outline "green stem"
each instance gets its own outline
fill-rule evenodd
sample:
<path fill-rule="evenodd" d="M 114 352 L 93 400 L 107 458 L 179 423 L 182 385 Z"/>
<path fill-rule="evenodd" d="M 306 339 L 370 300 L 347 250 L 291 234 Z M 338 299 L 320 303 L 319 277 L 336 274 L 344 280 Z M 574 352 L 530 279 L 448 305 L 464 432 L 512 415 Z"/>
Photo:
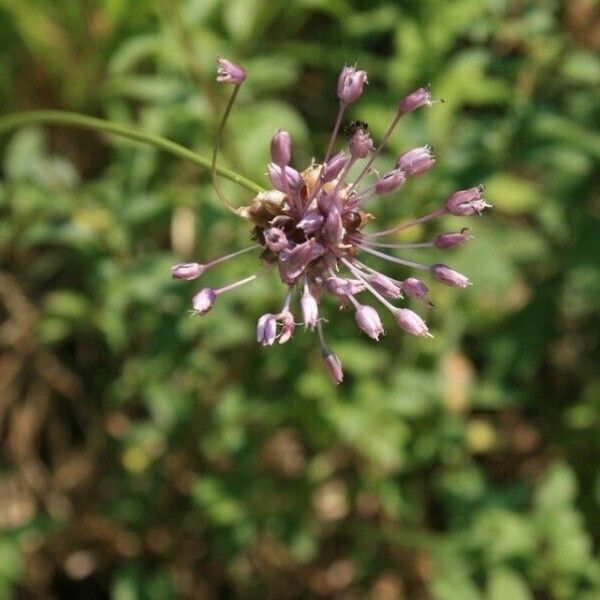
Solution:
<path fill-rule="evenodd" d="M 215 191 L 222 202 L 226 206 L 230 212 L 240 216 L 238 209 L 234 207 L 221 190 L 218 184 L 217 174 L 218 170 L 216 165 L 217 157 L 223 134 L 225 124 L 227 120 L 240 88 L 240 84 L 234 86 L 234 88 L 221 120 L 213 150 L 211 165 L 211 173 L 213 185 Z"/>
<path fill-rule="evenodd" d="M 157 135 L 145 132 L 134 127 L 76 113 L 54 110 L 38 110 L 11 114 L 0 118 L 0 135 L 11 130 L 24 125 L 43 123 L 63 125 L 97 131 L 101 131 L 124 137 L 142 143 L 146 143 L 204 168 L 211 169 L 212 165 L 211 159 L 199 155 L 185 147 L 172 141 Z M 237 173 L 223 167 L 216 167 L 216 173 L 254 193 L 258 193 L 264 190 L 261 186 Z"/>

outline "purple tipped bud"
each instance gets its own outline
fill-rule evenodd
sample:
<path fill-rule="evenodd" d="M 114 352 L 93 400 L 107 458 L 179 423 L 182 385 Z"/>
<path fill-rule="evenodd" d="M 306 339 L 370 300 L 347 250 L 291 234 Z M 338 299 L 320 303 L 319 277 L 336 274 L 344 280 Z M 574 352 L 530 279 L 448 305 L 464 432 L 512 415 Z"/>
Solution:
<path fill-rule="evenodd" d="M 217 82 L 225 82 L 232 83 L 236 85 L 242 84 L 246 77 L 246 72 L 242 67 L 222 57 L 217 57 Z"/>
<path fill-rule="evenodd" d="M 459 216 L 468 216 L 476 213 L 479 214 L 487 207 L 492 207 L 481 197 L 484 189 L 483 186 L 479 186 L 455 192 L 447 201 L 445 206 L 448 211 L 454 215 Z"/>
<path fill-rule="evenodd" d="M 468 233 L 468 228 L 464 228 L 460 233 L 449 233 L 441 234 L 436 237 L 433 242 L 435 247 L 441 249 L 445 249 L 461 245 L 468 241 L 471 237 Z"/>
<path fill-rule="evenodd" d="M 271 144 L 271 156 L 273 162 L 281 167 L 288 165 L 291 159 L 291 138 L 289 133 L 283 129 L 279 129 L 272 139 Z"/>
<path fill-rule="evenodd" d="M 212 308 L 216 300 L 217 296 L 215 290 L 208 288 L 204 288 L 197 293 L 193 298 L 192 303 L 194 312 L 198 314 L 203 315 L 209 312 Z"/>
<path fill-rule="evenodd" d="M 423 282 L 416 278 L 408 278 L 403 281 L 401 285 L 402 289 L 407 295 L 411 297 L 430 304 L 428 295 L 429 291 L 427 286 Z"/>
<path fill-rule="evenodd" d="M 446 265 L 440 264 L 434 264 L 431 268 L 432 275 L 436 280 L 449 286 L 461 288 L 465 288 L 470 282 L 467 277 L 450 268 Z"/>
<path fill-rule="evenodd" d="M 279 339 L 279 344 L 287 343 L 292 336 L 295 329 L 295 323 L 294 318 L 292 314 L 288 309 L 277 316 L 282 320 L 282 330 L 281 335 Z"/>
<path fill-rule="evenodd" d="M 401 100 L 399 104 L 399 113 L 405 114 L 413 111 L 425 105 L 430 106 L 432 103 L 432 98 L 429 89 L 425 88 L 419 88 Z"/>
<path fill-rule="evenodd" d="M 380 318 L 377 312 L 373 307 L 366 305 L 358 305 L 355 315 L 356 322 L 360 329 L 370 337 L 378 341 L 379 337 L 384 331 Z"/>
<path fill-rule="evenodd" d="M 394 299 L 402 298 L 402 293 L 399 287 L 388 277 L 380 273 L 376 273 L 368 276 L 369 283 L 380 293 L 387 298 Z"/>
<path fill-rule="evenodd" d="M 320 177 L 323 182 L 328 182 L 334 180 L 346 166 L 349 161 L 349 156 L 343 151 L 341 151 L 331 158 L 323 167 L 320 173 Z"/>
<path fill-rule="evenodd" d="M 345 231 L 339 211 L 335 206 L 329 208 L 322 232 L 324 241 L 328 244 L 333 245 L 337 245 L 342 241 Z"/>
<path fill-rule="evenodd" d="M 276 227 L 270 227 L 272 228 L 265 229 L 263 233 L 266 245 L 272 252 L 277 253 L 289 246 L 289 243 L 287 237 L 284 232 L 280 229 Z"/>
<path fill-rule="evenodd" d="M 363 87 L 365 83 L 368 83 L 367 78 L 367 73 L 354 67 L 345 66 L 340 73 L 338 80 L 337 93 L 338 97 L 342 103 L 349 104 L 357 100 L 363 94 Z"/>
<path fill-rule="evenodd" d="M 318 320 L 318 304 L 317 300 L 310 290 L 308 285 L 306 285 L 300 302 L 305 327 L 314 330 Z"/>
<path fill-rule="evenodd" d="M 405 331 L 416 336 L 424 336 L 428 335 L 428 327 L 421 317 L 410 309 L 398 309 L 395 313 L 395 318 L 398 325 Z"/>
<path fill-rule="evenodd" d="M 276 316 L 270 313 L 266 313 L 259 318 L 257 325 L 257 341 L 264 346 L 273 345 L 276 338 Z"/>
<path fill-rule="evenodd" d="M 198 263 L 185 263 L 174 265 L 171 269 L 171 273 L 173 278 L 185 280 L 192 280 L 198 277 L 206 270 L 206 266 Z"/>
<path fill-rule="evenodd" d="M 273 163 L 269 163 L 268 168 L 268 175 L 275 189 L 285 193 L 289 190 L 300 190 L 304 184 L 304 181 L 298 171 L 288 166 L 281 167 Z"/>
<path fill-rule="evenodd" d="M 349 149 L 352 159 L 356 160 L 366 158 L 368 155 L 374 148 L 373 142 L 369 134 L 361 129 L 358 129 L 351 138 L 349 142 Z"/>
<path fill-rule="evenodd" d="M 343 372 L 341 363 L 337 356 L 330 352 L 323 355 L 323 359 L 325 368 L 332 382 L 337 385 L 343 381 Z"/>
<path fill-rule="evenodd" d="M 427 145 L 426 146 L 414 148 L 406 152 L 399 157 L 396 163 L 396 167 L 402 170 L 407 176 L 412 176 L 420 174 L 430 169 L 435 164 L 435 158 L 432 156 L 431 147 Z"/>
<path fill-rule="evenodd" d="M 375 186 L 375 192 L 380 195 L 391 193 L 396 190 L 404 184 L 406 180 L 405 175 L 401 169 L 396 169 L 391 171 L 378 180 Z"/>

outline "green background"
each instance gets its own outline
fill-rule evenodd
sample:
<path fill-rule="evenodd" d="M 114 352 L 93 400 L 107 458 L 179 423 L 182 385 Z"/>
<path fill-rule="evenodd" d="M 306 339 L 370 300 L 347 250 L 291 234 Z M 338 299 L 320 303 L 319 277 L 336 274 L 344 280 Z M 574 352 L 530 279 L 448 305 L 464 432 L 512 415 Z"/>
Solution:
<path fill-rule="evenodd" d="M 385 320 L 387 335 L 377 344 L 356 329 L 352 315 L 329 302 L 323 309 L 328 340 L 345 365 L 345 384 L 334 388 L 324 373 L 315 336 L 299 327 L 291 343 L 268 349 L 254 343 L 256 318 L 279 309 L 285 292 L 275 273 L 220 299 L 212 312 L 201 319 L 188 312 L 198 284 L 170 280 L 170 264 L 184 260 L 206 260 L 248 245 L 249 225 L 221 208 L 206 172 L 163 153 L 115 138 L 63 127 L 23 128 L 1 138 L 0 251 L 0 598 L 112 598 L 116 600 L 190 598 L 490 599 L 600 598 L 600 568 L 597 558 L 600 528 L 599 217 L 600 8 L 595 0 L 432 0 L 422 1 L 268 0 L 103 0 L 0 0 L 0 104 L 2 114 L 39 107 L 73 110 L 139 126 L 208 155 L 229 87 L 214 83 L 216 54 L 243 63 L 249 73 L 228 126 L 222 162 L 265 186 L 270 137 L 281 126 L 293 133 L 298 168 L 323 153 L 336 112 L 335 83 L 343 63 L 367 69 L 370 83 L 347 117 L 368 121 L 375 140 L 381 138 L 401 96 L 426 82 L 444 103 L 405 117 L 378 164 L 384 170 L 406 148 L 431 142 L 438 160 L 434 170 L 408 183 L 401 193 L 372 205 L 380 224 L 391 224 L 434 210 L 453 190 L 483 183 L 493 208 L 477 219 L 447 218 L 415 233 L 421 239 L 468 225 L 475 239 L 441 257 L 475 282 L 466 291 L 432 285 L 433 310 L 422 310 L 436 338 L 413 339 Z M 204 275 L 205 283 L 216 286 L 257 270 L 256 256 L 249 254 Z M 240 206 L 250 193 L 227 182 L 223 186 Z M 396 278 L 410 275 L 403 268 L 385 267 Z"/>

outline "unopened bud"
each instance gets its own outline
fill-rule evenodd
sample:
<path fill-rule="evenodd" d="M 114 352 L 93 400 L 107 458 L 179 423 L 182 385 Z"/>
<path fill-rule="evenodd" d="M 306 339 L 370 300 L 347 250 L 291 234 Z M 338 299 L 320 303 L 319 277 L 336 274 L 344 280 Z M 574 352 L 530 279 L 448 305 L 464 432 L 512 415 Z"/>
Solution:
<path fill-rule="evenodd" d="M 305 184 L 299 172 L 288 166 L 281 167 L 273 163 L 269 163 L 268 168 L 268 175 L 275 189 L 285 193 L 289 190 L 299 190 Z"/>
<path fill-rule="evenodd" d="M 377 312 L 373 307 L 366 305 L 359 305 L 356 310 L 355 316 L 356 322 L 360 329 L 373 339 L 378 340 L 380 335 L 385 332 L 384 331 L 380 318 Z"/>
<path fill-rule="evenodd" d="M 369 283 L 380 293 L 387 298 L 396 299 L 403 297 L 400 288 L 388 277 L 380 273 L 372 273 L 368 278 Z"/>
<path fill-rule="evenodd" d="M 416 299 L 424 302 L 430 304 L 428 293 L 429 294 L 428 287 L 420 280 L 416 278 L 411 277 L 404 280 L 401 285 L 402 290 L 409 296 Z"/>
<path fill-rule="evenodd" d="M 445 249 L 457 246 L 463 244 L 471 238 L 468 234 L 468 228 L 465 228 L 458 233 L 448 233 L 440 234 L 434 239 L 433 243 L 435 247 L 441 249 Z"/>
<path fill-rule="evenodd" d="M 428 327 L 421 317 L 413 311 L 409 309 L 398 309 L 395 313 L 395 318 L 398 325 L 405 331 L 416 336 L 428 336 Z"/>
<path fill-rule="evenodd" d="M 322 168 L 320 174 L 320 179 L 324 182 L 328 182 L 334 180 L 346 166 L 349 161 L 349 157 L 343 150 L 330 159 Z"/>
<path fill-rule="evenodd" d="M 313 330 L 317 323 L 318 319 L 318 303 L 316 298 L 312 293 L 308 285 L 306 285 L 302 296 L 300 302 L 305 328 L 309 328 Z"/>
<path fill-rule="evenodd" d="M 173 278 L 185 280 L 192 280 L 198 278 L 206 270 L 206 266 L 198 263 L 185 263 L 174 265 L 171 269 L 171 274 Z"/>
<path fill-rule="evenodd" d="M 222 57 L 217 57 L 217 82 L 225 82 L 232 83 L 236 85 L 242 84 L 246 77 L 246 72 L 242 67 Z"/>
<path fill-rule="evenodd" d="M 380 179 L 379 179 L 375 185 L 375 192 L 380 195 L 391 193 L 396 190 L 404 184 L 406 180 L 405 175 L 401 169 L 396 169 L 389 172 Z"/>
<path fill-rule="evenodd" d="M 217 296 L 215 290 L 208 288 L 204 288 L 197 293 L 193 298 L 192 303 L 194 312 L 198 314 L 203 315 L 209 312 L 212 308 L 216 300 Z"/>
<path fill-rule="evenodd" d="M 448 211 L 454 215 L 459 216 L 468 216 L 476 213 L 479 214 L 487 207 L 492 206 L 482 199 L 483 186 L 479 186 L 455 192 L 447 201 L 445 206 Z"/>
<path fill-rule="evenodd" d="M 405 114 L 413 111 L 425 105 L 430 106 L 432 103 L 432 98 L 429 89 L 423 87 L 416 90 L 401 100 L 399 104 L 399 113 Z"/>
<path fill-rule="evenodd" d="M 467 277 L 445 265 L 441 264 L 435 264 L 431 266 L 431 271 L 433 278 L 440 282 L 452 287 L 464 288 L 471 283 Z"/>
<path fill-rule="evenodd" d="M 431 152 L 431 147 L 427 145 L 426 146 L 414 148 L 406 152 L 399 157 L 396 163 L 396 167 L 402 170 L 407 176 L 412 176 L 420 174 L 430 169 L 435 164 L 435 159 Z"/>
<path fill-rule="evenodd" d="M 337 385 L 343 381 L 343 372 L 341 363 L 337 356 L 330 352 L 323 355 L 323 359 L 325 368 L 332 382 Z"/>
<path fill-rule="evenodd" d="M 273 137 L 271 143 L 271 156 L 273 162 L 281 167 L 288 165 L 291 159 L 291 139 L 290 134 L 281 128 Z"/>
<path fill-rule="evenodd" d="M 342 70 L 338 79 L 337 95 L 341 102 L 345 104 L 350 104 L 359 98 L 363 92 L 363 87 L 365 83 L 368 83 L 367 78 L 367 73 L 362 70 L 358 70 L 354 67 L 345 66 Z"/>
<path fill-rule="evenodd" d="M 362 129 L 358 129 L 353 135 L 349 142 L 349 149 L 352 159 L 356 160 L 366 158 L 368 155 L 374 148 L 373 142 L 368 132 L 364 132 Z"/>
<path fill-rule="evenodd" d="M 331 206 L 328 211 L 322 231 L 324 241 L 328 244 L 337 245 L 342 241 L 345 231 L 339 211 L 335 206 Z"/>
<path fill-rule="evenodd" d="M 257 341 L 264 346 L 273 345 L 276 337 L 276 316 L 270 313 L 266 313 L 259 318 L 257 325 Z"/>

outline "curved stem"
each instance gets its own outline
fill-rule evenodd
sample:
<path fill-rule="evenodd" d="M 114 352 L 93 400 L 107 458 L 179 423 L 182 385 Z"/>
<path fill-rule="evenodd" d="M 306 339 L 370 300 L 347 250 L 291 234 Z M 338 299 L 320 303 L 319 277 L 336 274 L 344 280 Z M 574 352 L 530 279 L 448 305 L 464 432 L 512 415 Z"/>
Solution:
<path fill-rule="evenodd" d="M 107 120 L 71 112 L 55 110 L 39 110 L 11 114 L 0 118 L 0 135 L 13 129 L 26 125 L 42 123 L 62 125 L 109 133 L 153 146 L 204 168 L 210 169 L 212 165 L 211 160 L 194 152 L 183 146 L 165 138 L 124 124 L 116 123 Z M 217 173 L 254 193 L 258 193 L 264 190 L 261 186 L 231 170 L 221 167 L 215 167 Z"/>
<path fill-rule="evenodd" d="M 240 84 L 235 86 L 225 110 L 219 127 L 214 145 L 211 166 L 211 174 L 213 187 L 219 198 L 229 211 L 238 216 L 241 216 L 239 210 L 234 207 L 219 187 L 217 176 L 218 170 L 216 165 L 217 157 L 223 134 L 224 127 L 240 89 Z"/>

